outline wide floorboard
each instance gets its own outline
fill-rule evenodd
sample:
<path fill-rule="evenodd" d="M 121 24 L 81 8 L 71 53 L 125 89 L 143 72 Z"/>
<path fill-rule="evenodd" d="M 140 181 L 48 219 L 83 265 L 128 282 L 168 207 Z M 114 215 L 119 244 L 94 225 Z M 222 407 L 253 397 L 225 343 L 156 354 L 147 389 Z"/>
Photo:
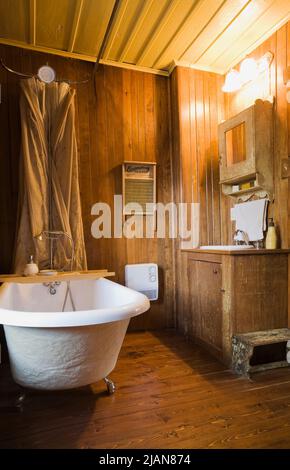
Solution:
<path fill-rule="evenodd" d="M 116 368 L 111 376 L 117 386 L 117 392 L 111 396 L 107 395 L 104 384 L 100 383 L 77 390 L 50 393 L 33 391 L 27 394 L 22 407 L 14 407 L 19 390 L 10 377 L 9 369 L 4 365 L 0 366 L 0 448 L 290 448 L 290 369 L 286 368 L 257 374 L 250 380 L 236 376 L 201 349 L 174 332 L 160 332 L 130 333 L 126 337 Z"/>

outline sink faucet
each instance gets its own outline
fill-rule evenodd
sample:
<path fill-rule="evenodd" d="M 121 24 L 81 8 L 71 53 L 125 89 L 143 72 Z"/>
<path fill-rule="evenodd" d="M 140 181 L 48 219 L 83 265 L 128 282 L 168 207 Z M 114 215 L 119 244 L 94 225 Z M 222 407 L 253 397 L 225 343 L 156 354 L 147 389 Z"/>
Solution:
<path fill-rule="evenodd" d="M 235 242 L 236 245 L 249 245 L 249 238 L 247 233 L 242 230 L 239 229 L 234 232 L 234 236 L 233 238 Z"/>

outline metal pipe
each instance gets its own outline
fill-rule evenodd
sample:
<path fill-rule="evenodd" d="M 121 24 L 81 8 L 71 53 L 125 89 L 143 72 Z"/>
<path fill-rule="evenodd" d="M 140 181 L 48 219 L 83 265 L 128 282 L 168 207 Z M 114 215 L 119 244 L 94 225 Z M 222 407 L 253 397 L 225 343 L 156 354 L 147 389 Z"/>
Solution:
<path fill-rule="evenodd" d="M 4 69 L 9 72 L 15 74 L 24 78 L 32 78 L 33 76 L 32 74 L 28 74 L 19 72 L 12 69 L 5 65 L 1 57 L 0 62 L 1 64 Z"/>
<path fill-rule="evenodd" d="M 121 0 L 115 0 L 114 6 L 109 20 L 103 40 L 97 56 L 96 61 L 94 65 L 93 76 L 94 76 L 98 69 L 99 64 L 100 60 L 101 59 L 105 49 L 106 48 L 109 37 L 117 11 L 121 2 Z"/>

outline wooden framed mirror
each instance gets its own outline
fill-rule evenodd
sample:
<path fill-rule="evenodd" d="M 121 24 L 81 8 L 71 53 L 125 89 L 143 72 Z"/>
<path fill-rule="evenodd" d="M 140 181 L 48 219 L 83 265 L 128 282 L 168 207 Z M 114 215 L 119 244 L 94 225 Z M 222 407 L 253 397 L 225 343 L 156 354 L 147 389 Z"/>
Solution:
<path fill-rule="evenodd" d="M 273 188 L 273 103 L 270 101 L 256 100 L 255 104 L 220 124 L 218 128 L 219 136 L 220 178 L 220 185 L 222 183 L 223 193 L 233 196 L 246 192 L 265 190 L 270 198 Z"/>
<path fill-rule="evenodd" d="M 255 173 L 256 169 L 255 170 L 254 127 L 253 107 L 250 107 L 228 120 L 219 125 L 219 140 L 220 162 L 220 178 L 221 182 L 231 180 L 237 178 L 242 178 Z"/>

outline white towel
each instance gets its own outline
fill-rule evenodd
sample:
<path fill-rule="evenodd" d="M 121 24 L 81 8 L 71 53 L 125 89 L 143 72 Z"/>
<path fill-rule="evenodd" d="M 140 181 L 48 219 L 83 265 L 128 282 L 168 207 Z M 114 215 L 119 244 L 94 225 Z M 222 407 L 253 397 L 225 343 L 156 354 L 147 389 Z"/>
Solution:
<path fill-rule="evenodd" d="M 268 200 L 264 199 L 254 200 L 254 201 L 237 204 L 236 203 L 235 207 L 236 229 L 244 231 L 248 235 L 249 241 L 256 241 L 261 240 L 265 237 L 263 233 L 266 229 L 266 220 L 267 208 Z"/>

